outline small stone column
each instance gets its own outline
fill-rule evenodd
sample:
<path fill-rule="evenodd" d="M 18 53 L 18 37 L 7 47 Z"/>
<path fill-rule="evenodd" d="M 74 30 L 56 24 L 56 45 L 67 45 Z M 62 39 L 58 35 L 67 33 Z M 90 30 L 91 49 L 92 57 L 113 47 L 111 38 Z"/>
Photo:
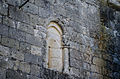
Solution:
<path fill-rule="evenodd" d="M 65 73 L 69 73 L 69 46 L 64 46 L 63 49 L 64 53 L 63 51 L 64 55 L 64 68 L 63 72 Z"/>

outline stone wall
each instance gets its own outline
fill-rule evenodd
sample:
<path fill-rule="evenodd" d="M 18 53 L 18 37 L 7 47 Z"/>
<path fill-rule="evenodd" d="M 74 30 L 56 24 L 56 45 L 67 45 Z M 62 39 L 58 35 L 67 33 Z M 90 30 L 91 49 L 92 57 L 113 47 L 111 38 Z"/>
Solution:
<path fill-rule="evenodd" d="M 112 47 L 108 46 L 108 44 L 111 44 L 107 42 L 108 34 L 106 35 L 106 31 L 104 27 L 101 23 L 100 9 L 99 2 L 98 0 L 29 0 L 24 6 L 20 7 L 23 3 L 24 5 L 25 0 L 0 0 L 0 79 L 118 79 L 120 78 L 119 73 L 119 64 L 111 65 L 110 64 L 114 64 L 114 61 L 119 63 L 119 60 L 115 59 L 119 56 L 117 53 L 111 54 L 107 51 L 107 47 L 110 47 L 110 51 Z M 57 23 L 62 27 L 63 31 L 63 44 L 68 45 L 69 45 L 69 73 L 66 74 L 66 73 L 55 71 L 45 68 L 46 50 L 46 45 L 47 25 L 52 21 L 53 21 Z M 114 40 L 116 47 L 116 49 L 119 53 L 119 37 L 118 35 L 115 42 Z M 117 33 L 115 30 L 115 35 L 119 34 L 117 29 Z M 118 16 L 120 16 L 119 14 L 118 12 Z M 110 23 L 105 22 L 108 24 Z M 114 11 L 117 12 L 119 11 Z M 116 17 L 117 19 L 117 14 Z M 112 75 L 115 74 L 114 76 Z"/>
<path fill-rule="evenodd" d="M 110 72 L 110 74 L 109 74 L 112 79 L 119 79 L 120 77 L 120 5 L 119 0 L 108 0 L 108 2 L 104 3 L 106 2 L 101 3 L 101 9 L 100 7 L 101 16 L 101 20 L 102 24 L 104 27 L 106 32 L 105 33 L 109 39 L 107 41 L 107 46 L 105 51 L 103 52 L 106 53 L 110 58 L 110 60 L 106 59 L 107 60 L 108 60 L 106 67 Z"/>

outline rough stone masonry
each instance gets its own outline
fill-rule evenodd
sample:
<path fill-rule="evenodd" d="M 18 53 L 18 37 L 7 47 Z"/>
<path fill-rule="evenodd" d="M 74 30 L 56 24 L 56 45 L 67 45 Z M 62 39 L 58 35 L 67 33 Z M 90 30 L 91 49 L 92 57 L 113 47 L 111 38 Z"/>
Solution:
<path fill-rule="evenodd" d="M 20 6 L 28 0 L 0 0 L 0 79 L 120 79 L 120 0 L 30 0 L 24 5 L 20 9 Z M 50 22 L 54 22 L 60 25 L 63 31 L 62 40 L 63 45 L 69 45 L 68 53 L 69 53 L 68 57 L 69 65 L 68 63 L 69 73 L 61 72 L 47 68 L 45 67 L 47 48 L 46 49 L 47 44 L 46 40 L 47 34 L 47 27 Z"/>

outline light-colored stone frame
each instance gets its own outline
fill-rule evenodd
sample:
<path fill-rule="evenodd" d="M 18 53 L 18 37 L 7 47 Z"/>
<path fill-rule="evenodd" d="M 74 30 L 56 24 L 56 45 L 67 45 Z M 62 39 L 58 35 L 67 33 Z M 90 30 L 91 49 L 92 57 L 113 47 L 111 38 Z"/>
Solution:
<path fill-rule="evenodd" d="M 62 30 L 60 26 L 56 23 L 54 22 L 50 22 L 50 23 L 47 28 L 48 29 L 53 28 L 59 33 L 61 40 L 60 38 L 61 42 L 61 46 L 62 48 Z M 46 59 L 46 68 L 48 68 L 49 58 L 49 51 L 48 53 L 49 50 L 48 45 L 47 46 L 47 50 Z M 47 40 L 49 39 L 47 37 L 46 40 Z M 62 63 L 64 61 L 62 60 Z M 48 36 L 48 31 L 47 34 Z M 63 60 L 63 57 L 62 55 L 62 57 Z M 47 43 L 48 44 L 48 41 L 47 42 Z M 63 52 L 61 53 L 63 54 Z M 51 69 L 50 67 L 49 69 Z M 61 50 L 62 50 L 63 49 L 61 49 Z M 62 68 L 63 68 L 63 67 L 62 66 Z"/>
<path fill-rule="evenodd" d="M 62 56 L 63 65 L 62 69 L 63 67 L 62 71 L 59 72 L 69 73 L 69 63 L 68 58 L 69 60 L 68 52 L 69 54 L 68 50 L 69 49 L 65 47 L 64 49 L 64 44 L 62 44 L 62 39 L 63 31 L 60 25 L 59 25 L 55 22 L 50 22 L 48 25 L 47 29 L 52 28 L 56 29 L 59 33 L 61 38 L 61 42 Z M 49 55 L 48 50 L 49 52 L 48 47 L 47 45 L 46 61 L 46 68 L 48 68 L 48 61 L 49 63 L 48 58 L 48 53 Z M 48 31 L 47 34 L 48 36 Z M 46 39 L 47 41 L 47 38 Z M 48 44 L 48 43 L 47 42 L 47 44 Z M 63 71 L 63 69 L 64 69 L 64 70 Z"/>

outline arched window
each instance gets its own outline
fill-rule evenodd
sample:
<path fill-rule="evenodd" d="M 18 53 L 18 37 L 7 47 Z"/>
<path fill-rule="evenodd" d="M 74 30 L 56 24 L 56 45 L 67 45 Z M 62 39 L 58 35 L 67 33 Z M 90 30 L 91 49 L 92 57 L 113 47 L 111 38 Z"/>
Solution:
<path fill-rule="evenodd" d="M 59 71 L 62 71 L 63 67 L 63 60 L 62 45 L 62 30 L 60 26 L 56 23 L 55 22 L 51 22 L 48 26 L 47 33 L 47 50 L 48 56 L 47 60 L 48 58 L 47 62 L 48 68 Z"/>

